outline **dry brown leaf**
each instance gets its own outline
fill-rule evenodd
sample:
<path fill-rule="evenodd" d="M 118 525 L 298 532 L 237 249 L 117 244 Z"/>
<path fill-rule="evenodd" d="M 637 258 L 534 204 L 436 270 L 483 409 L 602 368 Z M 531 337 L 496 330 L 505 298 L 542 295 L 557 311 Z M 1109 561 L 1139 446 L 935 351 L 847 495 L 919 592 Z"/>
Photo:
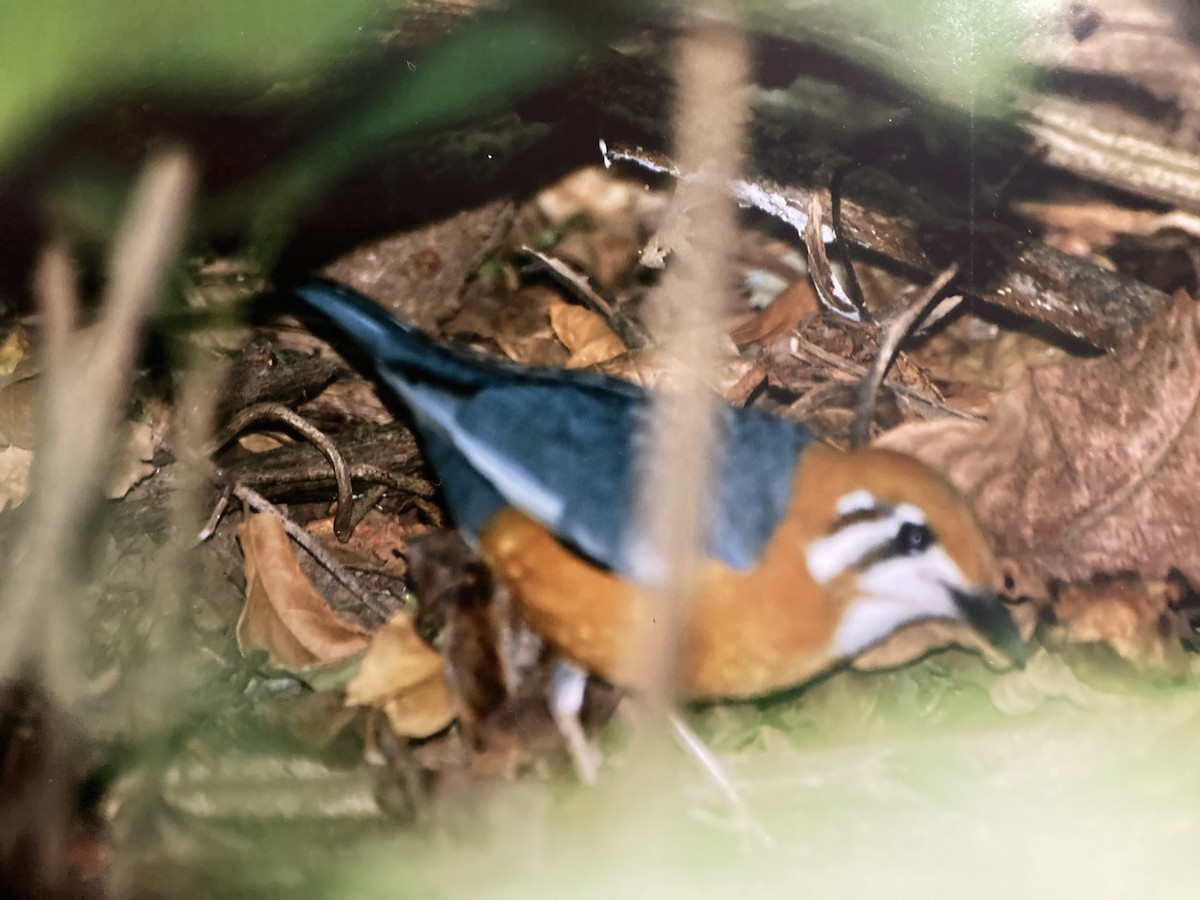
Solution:
<path fill-rule="evenodd" d="M 772 340 L 788 334 L 803 317 L 817 311 L 817 298 L 811 280 L 796 280 L 778 295 L 762 310 L 744 315 L 729 331 L 729 336 L 739 348 L 755 342 Z"/>
<path fill-rule="evenodd" d="M 1083 252 L 1077 255 L 1085 255 L 1095 248 L 1105 248 L 1112 244 L 1118 235 L 1125 234 L 1147 237 L 1166 230 L 1176 230 L 1194 237 L 1200 237 L 1200 217 L 1182 210 L 1174 210 L 1165 214 L 1153 209 L 1132 209 L 1101 201 L 1080 203 L 1026 203 L 1018 205 L 1018 210 L 1050 227 L 1049 240 L 1060 247 L 1072 239 L 1082 244 Z M 1081 248 L 1069 244 L 1071 253 Z"/>
<path fill-rule="evenodd" d="M 1120 697 L 1101 692 L 1083 683 L 1062 658 L 1043 649 L 1039 649 L 1030 657 L 1024 669 L 1007 673 L 996 680 L 989 692 L 993 704 L 1001 711 L 1009 715 L 1023 715 L 1035 712 L 1046 698 L 1063 699 L 1081 708 L 1098 710 L 1119 708 L 1123 701 Z"/>
<path fill-rule="evenodd" d="M 1187 660 L 1177 631 L 1171 627 L 1171 603 L 1176 593 L 1166 581 L 1141 579 L 1134 575 L 1127 574 L 1116 577 L 1101 577 L 1083 584 L 1063 586 L 1056 591 L 1054 609 L 1057 627 L 1053 629 L 1058 640 L 1068 643 L 1104 643 L 1125 659 L 1141 667 L 1163 670 L 1173 674 L 1183 674 L 1187 668 Z"/>
<path fill-rule="evenodd" d="M 30 486 L 30 475 L 33 457 L 33 451 L 13 446 L 0 450 L 0 510 L 18 507 L 28 495 Z"/>
<path fill-rule="evenodd" d="M 965 624 L 946 620 L 926 620 L 906 626 L 893 633 L 885 640 L 857 656 L 852 663 L 853 668 L 862 671 L 901 667 L 932 651 L 957 646 L 978 651 L 993 666 L 1004 668 L 1011 666 L 1011 662 L 1005 655 L 982 639 L 975 631 Z"/>
<path fill-rule="evenodd" d="M 662 352 L 652 348 L 647 348 L 628 352 L 599 364 L 596 368 L 602 373 L 650 389 L 657 389 L 663 386 L 666 379 L 666 371 L 671 362 Z"/>
<path fill-rule="evenodd" d="M 296 672 L 316 666 L 332 666 L 343 662 L 367 647 L 370 633 L 361 626 L 336 614 L 301 570 L 281 521 L 273 513 L 250 514 L 236 530 L 245 557 L 246 601 L 237 625 L 238 647 L 244 653 L 257 649 L 266 650 L 271 665 Z"/>
<path fill-rule="evenodd" d="M 460 211 L 447 218 L 425 224 L 419 229 L 391 235 L 373 243 L 361 244 L 322 270 L 322 274 L 351 286 L 367 295 L 403 320 L 430 331 L 459 306 L 464 287 L 472 278 L 487 255 L 493 252 L 511 228 L 516 211 L 513 200 L 502 198 L 475 209 Z"/>
<path fill-rule="evenodd" d="M 25 449 L 32 449 L 34 441 L 34 422 L 36 410 L 39 382 L 39 378 L 31 377 L 9 383 L 0 389 L 0 438 L 7 444 Z"/>
<path fill-rule="evenodd" d="M 566 368 L 582 368 L 610 360 L 627 351 L 626 345 L 608 326 L 598 314 L 582 307 L 559 300 L 551 304 L 549 312 L 551 325 L 560 342 L 567 348 L 571 355 L 565 364 Z"/>
<path fill-rule="evenodd" d="M 545 334 L 533 334 L 516 339 L 496 339 L 495 342 L 500 350 L 507 358 L 524 366 L 535 367 L 561 368 L 565 365 L 567 356 L 560 342 L 547 330 Z"/>
<path fill-rule="evenodd" d="M 354 377 L 345 377 L 324 388 L 318 395 L 297 408 L 298 413 L 314 421 L 342 421 L 369 424 L 386 424 L 394 421 L 394 417 L 384 402 L 380 399 L 378 386 L 370 380 Z"/>
<path fill-rule="evenodd" d="M 1111 245 L 1118 234 L 1125 233 L 1143 235 L 1153 233 L 1155 220 L 1162 215 L 1155 211 L 1144 209 L 1136 210 L 1118 206 L 1107 202 L 1055 203 L 1030 202 L 1018 205 L 1019 212 L 1048 226 L 1048 240 L 1055 246 L 1077 255 L 1086 256 Z"/>
<path fill-rule="evenodd" d="M 476 346 L 475 340 L 468 344 L 492 353 L 497 348 L 510 359 L 523 365 L 561 367 L 569 355 L 550 327 L 549 308 L 561 299 L 560 293 L 549 285 L 534 284 L 523 287 L 514 293 L 492 292 L 478 292 L 470 294 L 468 304 L 455 316 L 444 324 L 444 333 L 461 337 L 483 338 L 487 349 Z"/>
<path fill-rule="evenodd" d="M 1007 390 L 1015 386 L 1028 370 L 1044 365 L 1063 362 L 1067 358 L 1065 352 L 1036 336 L 1007 331 L 991 339 L 972 339 L 970 322 L 955 325 L 929 340 L 915 356 L 930 377 L 940 380 L 980 386 L 991 391 Z"/>
<path fill-rule="evenodd" d="M 1083 582 L 1099 572 L 1135 571 L 1148 578 L 1162 577 L 1175 566 L 1194 583 L 1200 582 L 1200 508 L 1195 487 L 1200 481 L 1200 307 L 1187 297 L 1177 296 L 1172 306 L 1125 347 L 1105 357 L 1037 368 L 1001 398 L 986 424 L 947 419 L 905 426 L 887 434 L 879 443 L 918 456 L 946 473 L 970 499 L 997 547 L 1008 592 L 1045 600 L 1050 581 Z"/>
<path fill-rule="evenodd" d="M 717 361 L 713 375 L 714 382 L 710 379 L 705 379 L 727 402 L 737 405 L 745 404 L 766 377 L 765 367 L 756 359 L 750 359 L 734 356 L 730 356 Z"/>
<path fill-rule="evenodd" d="M 29 341 L 23 330 L 19 327 L 11 330 L 0 345 L 0 381 L 7 383 L 36 373 L 36 362 L 31 359 Z"/>
<path fill-rule="evenodd" d="M 346 705 L 367 706 L 383 710 L 396 734 L 411 737 L 425 737 L 444 729 L 457 715 L 457 706 L 448 689 L 441 656 L 417 635 L 411 615 L 401 610 L 375 633 L 358 674 L 348 685 Z"/>
<path fill-rule="evenodd" d="M 510 594 L 495 582 L 488 567 L 455 530 L 434 530 L 411 543 L 408 552 L 413 590 L 422 598 L 418 621 L 423 633 L 436 633 L 448 683 L 457 699 L 461 732 L 473 750 L 479 751 L 492 745 L 497 731 L 513 721 L 514 702 L 531 688 L 537 698 L 544 698 L 546 687 L 541 664 L 541 642 L 514 608 Z"/>
<path fill-rule="evenodd" d="M 332 516 L 308 523 L 305 530 L 322 539 L 326 551 L 341 564 L 353 568 L 385 573 L 395 577 L 403 577 L 408 569 L 405 553 L 409 541 L 417 534 L 423 533 L 424 527 L 405 523 L 401 517 L 372 508 L 358 522 L 348 540 L 344 543 L 334 536 Z"/>

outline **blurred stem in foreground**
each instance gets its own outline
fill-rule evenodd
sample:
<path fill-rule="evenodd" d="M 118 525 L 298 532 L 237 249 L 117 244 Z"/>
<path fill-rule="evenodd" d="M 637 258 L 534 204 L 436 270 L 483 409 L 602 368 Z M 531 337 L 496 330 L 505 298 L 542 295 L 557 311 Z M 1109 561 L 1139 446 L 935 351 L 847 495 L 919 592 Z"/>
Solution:
<path fill-rule="evenodd" d="M 112 458 L 114 438 L 125 407 L 144 323 L 161 293 L 180 246 L 196 180 L 193 162 L 180 151 L 167 151 L 153 158 L 145 169 L 115 238 L 98 322 L 84 333 L 74 328 L 79 302 L 68 248 L 54 244 L 45 252 L 37 285 L 46 322 L 45 371 L 39 409 L 38 436 L 25 529 L 20 536 L 0 598 L 0 614 L 6 626 L 0 634 L 0 666 L 5 674 L 39 677 L 47 689 L 69 703 L 79 691 L 72 625 L 78 620 L 71 610 L 87 537 L 84 532 Z"/>

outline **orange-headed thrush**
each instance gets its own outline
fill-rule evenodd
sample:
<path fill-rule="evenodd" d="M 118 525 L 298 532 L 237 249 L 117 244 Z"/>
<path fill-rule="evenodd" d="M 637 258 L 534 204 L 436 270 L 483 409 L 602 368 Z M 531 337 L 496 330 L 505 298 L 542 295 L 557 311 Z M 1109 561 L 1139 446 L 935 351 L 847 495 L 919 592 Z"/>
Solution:
<path fill-rule="evenodd" d="M 792 687 L 882 641 L 903 625 L 934 618 L 963 621 L 1017 662 L 1024 658 L 1024 646 L 1009 612 L 991 587 L 994 563 L 989 543 L 968 504 L 943 477 L 911 457 L 875 448 L 841 452 L 817 442 L 804 425 L 727 404 L 720 409 L 723 442 L 709 493 L 705 568 L 683 638 L 683 693 L 690 698 L 745 697 Z M 439 344 L 346 286 L 314 279 L 295 291 L 330 320 L 369 356 L 379 376 L 407 407 L 456 524 L 515 596 L 530 624 L 573 663 L 617 683 L 628 683 L 624 673 L 639 594 L 635 517 L 641 444 L 651 405 L 646 389 L 592 372 L 524 367 Z"/>

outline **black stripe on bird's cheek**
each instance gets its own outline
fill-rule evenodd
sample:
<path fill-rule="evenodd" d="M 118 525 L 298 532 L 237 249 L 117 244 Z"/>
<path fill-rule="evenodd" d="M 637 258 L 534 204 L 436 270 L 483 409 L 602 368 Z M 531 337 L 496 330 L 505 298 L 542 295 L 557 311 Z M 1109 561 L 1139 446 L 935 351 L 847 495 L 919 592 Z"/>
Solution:
<path fill-rule="evenodd" d="M 872 566 L 885 561 L 902 557 L 914 557 L 924 553 L 931 548 L 937 545 L 937 537 L 922 523 L 906 523 L 902 524 L 896 535 L 865 554 L 856 561 L 853 567 L 860 572 L 865 571 Z M 925 537 L 928 543 L 924 543 L 919 547 L 915 548 L 906 543 L 903 537 L 903 528 L 914 525 L 918 525 L 926 531 Z"/>
<path fill-rule="evenodd" d="M 874 565 L 902 556 L 893 540 L 889 540 L 871 550 L 855 561 L 852 568 L 863 573 Z"/>
<path fill-rule="evenodd" d="M 883 504 L 874 506 L 856 509 L 840 516 L 834 520 L 829 529 L 830 535 L 849 527 L 864 523 L 874 522 L 888 517 L 893 511 L 892 507 Z"/>

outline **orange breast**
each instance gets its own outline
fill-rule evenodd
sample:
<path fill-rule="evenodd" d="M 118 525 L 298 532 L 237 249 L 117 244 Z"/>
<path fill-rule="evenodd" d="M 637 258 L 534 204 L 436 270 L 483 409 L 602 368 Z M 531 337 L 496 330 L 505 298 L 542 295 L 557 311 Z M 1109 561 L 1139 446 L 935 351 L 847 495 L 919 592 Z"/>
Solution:
<path fill-rule="evenodd" d="M 795 500 L 757 568 L 743 573 L 716 562 L 706 563 L 699 593 L 691 609 L 684 641 L 684 694 L 693 699 L 760 695 L 805 682 L 833 662 L 828 648 L 841 613 L 835 601 L 826 597 L 809 576 L 804 559 L 800 511 Z M 628 583 L 578 557 L 529 517 L 511 508 L 498 516 L 481 536 L 482 556 L 516 596 L 530 624 L 550 643 L 578 664 L 618 684 L 631 685 L 631 632 L 638 603 L 650 602 Z"/>

